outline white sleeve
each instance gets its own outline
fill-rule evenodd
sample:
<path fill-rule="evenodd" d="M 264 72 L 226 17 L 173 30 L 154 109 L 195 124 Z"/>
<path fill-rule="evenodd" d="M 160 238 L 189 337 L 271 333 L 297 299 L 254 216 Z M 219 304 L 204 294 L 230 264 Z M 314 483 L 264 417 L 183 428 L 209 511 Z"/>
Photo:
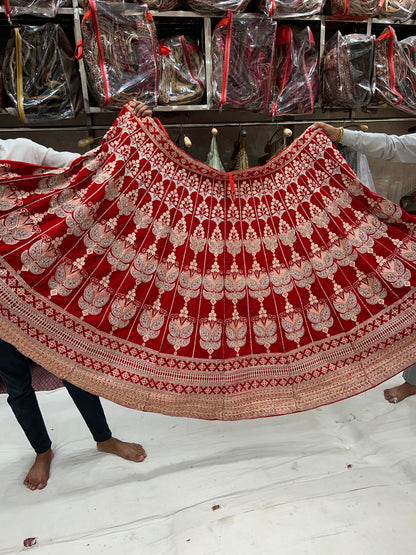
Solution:
<path fill-rule="evenodd" d="M 368 156 L 382 159 L 393 162 L 412 163 L 416 163 L 416 133 L 400 136 L 381 133 L 370 133 L 359 131 L 344 129 L 341 144 L 348 146 Z"/>
<path fill-rule="evenodd" d="M 51 148 L 45 148 L 40 165 L 50 166 L 55 167 L 65 167 L 69 166 L 72 162 L 81 156 L 81 154 L 64 151 L 56 151 Z"/>
<path fill-rule="evenodd" d="M 40 165 L 44 165 L 54 167 L 67 167 L 76 159 L 80 157 L 80 154 L 65 151 L 61 152 L 56 151 L 52 148 L 48 148 L 29 139 L 24 138 L 10 139 L 0 140 L 0 159 L 25 162 Z"/>

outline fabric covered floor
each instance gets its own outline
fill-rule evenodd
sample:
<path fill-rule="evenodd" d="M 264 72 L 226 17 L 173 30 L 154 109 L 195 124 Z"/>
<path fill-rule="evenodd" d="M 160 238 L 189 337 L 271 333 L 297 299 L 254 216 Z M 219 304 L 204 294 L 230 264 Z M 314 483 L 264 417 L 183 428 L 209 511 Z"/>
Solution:
<path fill-rule="evenodd" d="M 334 555 L 413 554 L 416 540 L 416 395 L 395 406 L 384 401 L 384 387 L 403 383 L 399 375 L 381 386 L 353 398 L 307 412 L 273 418 L 234 422 L 210 422 L 137 412 L 103 401 L 115 437 L 142 442 L 149 454 L 144 463 L 137 464 L 98 452 L 65 389 L 37 393 L 54 443 L 55 454 L 49 486 L 42 491 L 31 492 L 21 484 L 34 457 L 6 404 L 6 395 L 0 395 L 0 492 L 1 554 L 14 554 L 26 551 L 23 545 L 24 538 L 37 537 L 37 543 L 29 552 L 52 555 L 96 554 L 189 555 L 231 554 Z"/>

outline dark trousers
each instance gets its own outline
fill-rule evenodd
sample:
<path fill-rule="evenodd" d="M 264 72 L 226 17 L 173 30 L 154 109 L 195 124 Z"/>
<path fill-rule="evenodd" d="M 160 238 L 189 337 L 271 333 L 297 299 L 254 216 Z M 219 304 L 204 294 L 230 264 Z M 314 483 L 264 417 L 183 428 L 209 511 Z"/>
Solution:
<path fill-rule="evenodd" d="M 8 396 L 7 400 L 26 436 L 36 453 L 43 453 L 51 447 L 51 441 L 47 432 L 46 428 L 31 381 L 30 359 L 21 354 L 14 346 L 0 339 L 0 376 L 6 385 Z M 83 390 L 63 380 L 63 383 L 76 405 L 96 442 L 108 440 L 111 435 L 99 397 Z"/>

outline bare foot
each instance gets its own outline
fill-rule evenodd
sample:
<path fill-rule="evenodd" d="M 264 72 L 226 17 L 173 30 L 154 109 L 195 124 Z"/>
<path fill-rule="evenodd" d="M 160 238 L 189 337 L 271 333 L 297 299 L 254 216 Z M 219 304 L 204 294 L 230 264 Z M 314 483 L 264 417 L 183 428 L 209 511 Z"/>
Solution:
<path fill-rule="evenodd" d="M 50 448 L 49 450 L 41 454 L 37 454 L 35 461 L 33 465 L 30 469 L 24 481 L 24 485 L 31 490 L 42 489 L 46 487 L 50 472 L 50 467 L 53 456 L 53 452 Z"/>
<path fill-rule="evenodd" d="M 129 443 L 120 440 L 116 438 L 111 437 L 110 439 L 102 442 L 97 442 L 97 449 L 101 452 L 111 453 L 119 456 L 125 459 L 130 460 L 136 462 L 141 462 L 145 459 L 147 455 L 141 444 Z"/>
<path fill-rule="evenodd" d="M 405 382 L 399 386 L 392 388 L 384 390 L 384 396 L 387 401 L 391 403 L 396 403 L 401 401 L 407 397 L 416 394 L 416 385 L 412 385 L 406 382 Z"/>

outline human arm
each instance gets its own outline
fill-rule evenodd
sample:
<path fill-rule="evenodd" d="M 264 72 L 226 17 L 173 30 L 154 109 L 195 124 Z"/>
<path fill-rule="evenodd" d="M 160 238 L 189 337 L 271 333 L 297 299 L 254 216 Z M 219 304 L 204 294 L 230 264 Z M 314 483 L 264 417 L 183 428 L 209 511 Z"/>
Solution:
<path fill-rule="evenodd" d="M 341 135 L 340 143 L 366 155 L 392 162 L 416 163 L 416 133 L 401 136 L 382 133 L 370 133 L 348 129 L 344 129 Z M 322 128 L 333 142 L 336 142 L 340 134 L 340 129 L 322 122 L 315 122 L 312 127 L 314 129 Z"/>
<path fill-rule="evenodd" d="M 66 151 L 55 151 L 54 149 L 46 147 L 26 138 L 18 138 L 16 139 L 8 139 L 0 141 L 0 158 L 5 160 L 18 161 L 47 166 L 56 167 L 67 167 L 76 159 L 80 157 L 80 154 Z"/>
<path fill-rule="evenodd" d="M 44 148 L 41 161 L 38 163 L 41 165 L 55 167 L 66 167 L 70 166 L 72 162 L 79 158 L 82 154 L 65 151 L 56 151 L 51 148 L 42 147 Z"/>
<path fill-rule="evenodd" d="M 20 161 L 40 165 L 54 167 L 67 167 L 82 154 L 65 151 L 57 151 L 52 148 L 46 147 L 28 139 L 22 138 L 12 139 L 0 140 L 0 159 L 14 161 Z M 152 117 L 152 110 L 145 104 L 139 101 L 134 101 L 132 108 L 133 114 L 137 117 Z"/>

